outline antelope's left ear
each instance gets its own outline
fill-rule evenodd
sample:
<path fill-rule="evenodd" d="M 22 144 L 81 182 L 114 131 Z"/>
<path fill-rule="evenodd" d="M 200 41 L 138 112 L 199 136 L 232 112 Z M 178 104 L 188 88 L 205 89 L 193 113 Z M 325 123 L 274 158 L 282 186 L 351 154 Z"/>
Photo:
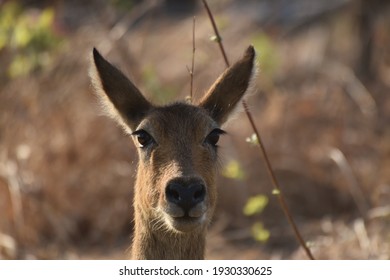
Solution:
<path fill-rule="evenodd" d="M 245 52 L 244 56 L 232 66 L 227 69 L 216 81 L 211 87 L 199 103 L 199 106 L 205 108 L 210 114 L 213 119 L 220 125 L 226 122 L 229 116 L 250 87 L 254 79 L 257 70 L 255 60 L 256 55 L 253 46 L 249 46 Z"/>

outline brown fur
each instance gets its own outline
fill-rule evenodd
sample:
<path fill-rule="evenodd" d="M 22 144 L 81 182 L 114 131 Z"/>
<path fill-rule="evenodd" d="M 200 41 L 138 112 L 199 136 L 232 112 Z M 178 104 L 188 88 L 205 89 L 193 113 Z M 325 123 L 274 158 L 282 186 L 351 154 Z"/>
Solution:
<path fill-rule="evenodd" d="M 249 47 L 243 58 L 226 71 L 221 76 L 200 101 L 198 106 L 181 103 L 176 103 L 165 106 L 155 106 L 145 99 L 137 88 L 116 68 L 109 63 L 94 49 L 91 76 L 93 84 L 100 99 L 109 111 L 128 132 L 132 133 L 134 142 L 138 146 L 139 162 L 135 188 L 134 204 L 135 214 L 135 225 L 131 257 L 135 259 L 203 259 L 204 255 L 206 230 L 214 211 L 217 198 L 215 179 L 217 164 L 217 148 L 213 143 L 213 134 L 222 132 L 219 128 L 226 120 L 249 87 L 255 68 L 255 53 L 253 47 Z M 152 139 L 142 146 L 142 136 L 146 134 Z M 186 194 L 189 198 L 190 206 L 183 202 Z"/>

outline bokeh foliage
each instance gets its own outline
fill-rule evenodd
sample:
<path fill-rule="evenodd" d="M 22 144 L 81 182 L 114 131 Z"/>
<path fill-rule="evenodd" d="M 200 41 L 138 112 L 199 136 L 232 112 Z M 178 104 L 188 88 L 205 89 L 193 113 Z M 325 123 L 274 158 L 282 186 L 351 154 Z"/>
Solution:
<path fill-rule="evenodd" d="M 7 68 L 7 74 L 9 78 L 14 78 L 21 75 L 24 75 L 48 65 L 50 62 L 50 52 L 57 48 L 63 40 L 54 29 L 55 14 L 53 8 L 47 8 L 40 11 L 36 10 L 28 11 L 24 10 L 17 2 L 12 1 L 4 4 L 0 10 L 0 51 L 5 50 L 11 54 L 11 60 Z"/>

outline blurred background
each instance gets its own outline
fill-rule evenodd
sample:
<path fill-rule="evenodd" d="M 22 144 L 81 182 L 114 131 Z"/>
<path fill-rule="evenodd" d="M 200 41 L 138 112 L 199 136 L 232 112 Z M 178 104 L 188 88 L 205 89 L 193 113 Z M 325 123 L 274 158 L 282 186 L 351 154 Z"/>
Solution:
<path fill-rule="evenodd" d="M 22 1 L 0 1 L 0 259 L 124 259 L 131 240 L 133 184 L 137 165 L 136 150 L 131 141 L 113 121 L 103 116 L 91 88 L 88 76 L 89 59 L 93 46 L 125 72 L 150 100 L 158 104 L 186 98 L 190 92 L 190 76 L 186 67 L 191 67 L 193 16 L 196 16 L 194 91 L 195 99 L 199 98 L 225 68 L 218 46 L 212 39 L 213 31 L 201 1 L 160 0 Z M 321 259 L 390 259 L 390 2 L 385 0 L 245 0 L 209 1 L 231 63 L 239 58 L 249 44 L 253 44 L 258 52 L 259 73 L 255 91 L 247 100 L 292 213 L 315 257 Z M 221 174 L 218 179 L 219 195 L 218 209 L 208 235 L 207 259 L 306 259 L 272 192 L 272 185 L 245 114 L 240 114 L 225 128 L 229 132 L 221 141 Z"/>

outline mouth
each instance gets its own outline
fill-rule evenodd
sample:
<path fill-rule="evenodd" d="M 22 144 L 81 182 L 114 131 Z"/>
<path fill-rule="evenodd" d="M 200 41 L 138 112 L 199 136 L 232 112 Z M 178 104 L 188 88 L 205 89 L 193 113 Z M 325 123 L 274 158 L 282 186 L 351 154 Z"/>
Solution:
<path fill-rule="evenodd" d="M 189 232 L 197 230 L 202 229 L 205 224 L 205 219 L 206 221 L 205 215 L 203 215 L 199 217 L 191 217 L 187 215 L 180 217 L 175 217 L 169 216 L 167 223 L 176 231 L 181 232 Z"/>

